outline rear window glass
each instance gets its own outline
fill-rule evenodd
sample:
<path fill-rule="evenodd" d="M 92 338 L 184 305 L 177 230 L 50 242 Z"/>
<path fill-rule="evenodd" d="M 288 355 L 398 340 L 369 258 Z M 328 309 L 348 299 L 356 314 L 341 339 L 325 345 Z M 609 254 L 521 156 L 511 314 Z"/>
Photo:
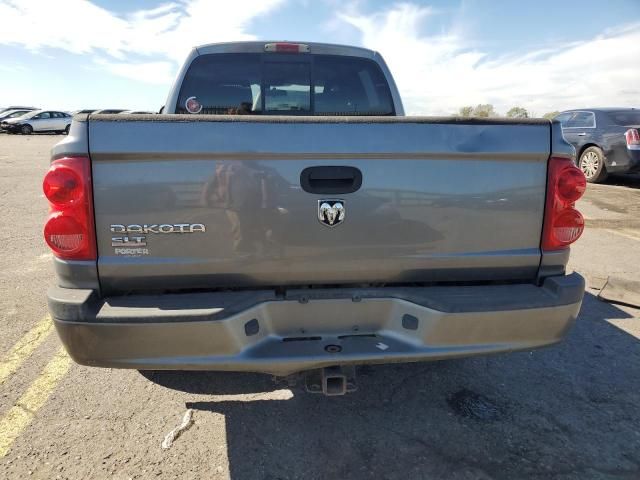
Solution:
<path fill-rule="evenodd" d="M 568 120 L 572 117 L 572 113 L 562 113 L 564 114 L 557 115 L 554 119 L 560 122 L 562 127 L 566 127 L 566 124 Z"/>
<path fill-rule="evenodd" d="M 376 63 L 365 58 L 327 55 L 245 54 L 214 54 L 198 56 L 192 63 L 183 81 L 176 107 L 176 113 L 227 114 L 346 115 L 394 115 L 394 110 L 389 88 L 383 73 Z"/>
<path fill-rule="evenodd" d="M 376 63 L 366 59 L 340 56 L 317 56 L 314 63 L 314 85 L 315 113 L 327 115 L 351 115 L 355 114 L 386 115 L 393 114 L 393 106 L 387 82 L 382 72 Z"/>
<path fill-rule="evenodd" d="M 311 70 L 309 62 L 265 62 L 263 68 L 263 93 L 265 97 L 265 111 L 285 112 L 296 111 L 306 113 L 311 113 L 311 99 L 310 95 L 311 87 Z M 262 109 L 259 105 L 257 110 Z"/>
<path fill-rule="evenodd" d="M 574 112 L 571 116 L 563 125 L 564 128 L 595 128 L 595 115 L 591 112 Z"/>
<path fill-rule="evenodd" d="M 612 112 L 608 113 L 608 117 L 611 119 L 612 124 L 620 126 L 640 126 L 640 112 L 618 111 L 620 112 Z"/>

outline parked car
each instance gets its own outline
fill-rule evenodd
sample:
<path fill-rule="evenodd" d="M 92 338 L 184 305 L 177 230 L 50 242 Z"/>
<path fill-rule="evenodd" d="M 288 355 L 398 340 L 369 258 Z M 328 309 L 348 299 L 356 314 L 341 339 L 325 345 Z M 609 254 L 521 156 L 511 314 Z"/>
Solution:
<path fill-rule="evenodd" d="M 120 112 L 120 114 L 155 114 L 155 112 L 147 111 L 125 110 L 127 111 Z"/>
<path fill-rule="evenodd" d="M 3 120 L 12 118 L 16 118 L 24 115 L 30 112 L 30 110 L 16 109 L 18 110 L 8 110 L 1 113 L 0 114 L 0 122 Z"/>
<path fill-rule="evenodd" d="M 79 114 L 88 114 L 93 113 L 98 111 L 98 109 L 83 109 L 81 110 L 77 110 L 72 112 L 72 115 Z"/>
<path fill-rule="evenodd" d="M 17 118 L 24 115 L 30 112 L 27 110 L 8 110 L 0 114 L 0 133 L 4 133 L 6 132 L 2 127 L 2 121 Z"/>
<path fill-rule="evenodd" d="M 124 109 L 104 109 L 100 110 L 97 110 L 91 113 L 102 114 L 117 114 L 127 111 Z"/>
<path fill-rule="evenodd" d="M 0 113 L 3 113 L 10 110 L 18 110 L 33 111 L 38 110 L 38 109 L 34 107 L 16 106 L 9 106 L 11 107 L 7 107 L 0 109 Z"/>
<path fill-rule="evenodd" d="M 574 205 L 587 187 L 583 173 L 574 165 L 573 148 L 563 138 L 560 123 L 537 119 L 482 119 L 406 117 L 397 87 L 381 55 L 362 48 L 322 44 L 246 42 L 200 46 L 192 51 L 167 99 L 165 113 L 140 117 L 90 115 L 74 122 L 69 136 L 52 149 L 51 167 L 42 184 L 52 209 L 43 234 L 54 255 L 57 284 L 48 292 L 48 303 L 56 329 L 72 358 L 81 364 L 114 368 L 253 371 L 284 375 L 316 368 L 317 391 L 336 396 L 350 389 L 353 364 L 423 361 L 535 348 L 561 341 L 579 313 L 585 282 L 578 273 L 565 274 L 569 245 L 581 235 L 585 221 Z"/>
<path fill-rule="evenodd" d="M 630 108 L 590 108 L 592 109 L 569 110 L 561 113 L 554 118 L 561 122 L 564 138 L 575 147 L 577 164 L 583 172 L 588 182 L 596 183 L 604 181 L 610 173 L 628 173 L 640 171 L 640 109 Z"/>
<path fill-rule="evenodd" d="M 71 125 L 72 117 L 69 113 L 57 111 L 43 110 L 38 110 L 26 114 L 21 117 L 5 120 L 0 123 L 0 127 L 10 133 L 15 133 L 30 134 L 34 132 L 53 132 L 68 133 Z"/>

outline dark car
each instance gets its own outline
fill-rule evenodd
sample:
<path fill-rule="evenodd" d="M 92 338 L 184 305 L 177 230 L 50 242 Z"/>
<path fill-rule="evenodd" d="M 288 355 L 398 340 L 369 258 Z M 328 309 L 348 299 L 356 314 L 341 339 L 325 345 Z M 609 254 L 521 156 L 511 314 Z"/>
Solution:
<path fill-rule="evenodd" d="M 103 110 L 98 110 L 93 112 L 93 113 L 100 114 L 119 114 L 125 111 L 125 109 L 101 109 Z"/>
<path fill-rule="evenodd" d="M 584 173 L 588 182 L 595 183 L 604 181 L 610 173 L 628 173 L 640 171 L 640 109 L 630 108 L 592 108 L 588 109 L 571 110 L 560 113 L 555 119 L 560 121 L 565 139 L 576 148 L 576 163 Z"/>
<path fill-rule="evenodd" d="M 72 115 L 79 114 L 90 114 L 98 111 L 98 109 L 84 109 L 80 110 L 77 110 L 72 112 Z"/>

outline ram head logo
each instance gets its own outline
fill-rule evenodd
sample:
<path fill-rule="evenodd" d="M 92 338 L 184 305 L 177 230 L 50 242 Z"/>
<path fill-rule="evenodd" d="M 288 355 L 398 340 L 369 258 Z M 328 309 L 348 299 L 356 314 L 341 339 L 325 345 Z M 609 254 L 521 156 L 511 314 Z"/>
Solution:
<path fill-rule="evenodd" d="M 318 200 L 318 220 L 324 225 L 330 227 L 334 227 L 342 223 L 345 217 L 345 212 L 344 201 L 339 199 L 332 199 L 328 200 Z"/>

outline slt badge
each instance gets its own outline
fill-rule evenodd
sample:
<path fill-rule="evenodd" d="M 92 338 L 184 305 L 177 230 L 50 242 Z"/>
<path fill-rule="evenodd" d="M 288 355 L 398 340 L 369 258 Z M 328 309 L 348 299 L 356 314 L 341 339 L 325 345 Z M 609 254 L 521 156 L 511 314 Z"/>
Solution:
<path fill-rule="evenodd" d="M 318 200 L 318 220 L 324 225 L 328 227 L 334 227 L 342 223 L 345 217 L 345 212 L 344 201 L 340 199 L 326 199 L 324 200 Z"/>

